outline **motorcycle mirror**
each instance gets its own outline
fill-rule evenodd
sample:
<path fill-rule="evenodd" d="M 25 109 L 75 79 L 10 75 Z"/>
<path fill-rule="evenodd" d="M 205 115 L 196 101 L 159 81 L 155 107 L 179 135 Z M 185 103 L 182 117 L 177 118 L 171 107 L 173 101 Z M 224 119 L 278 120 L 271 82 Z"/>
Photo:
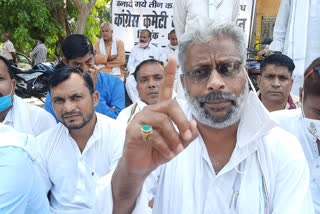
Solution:
<path fill-rule="evenodd" d="M 265 38 L 261 43 L 261 44 L 265 44 L 268 45 L 272 43 L 270 42 L 274 41 L 270 38 Z"/>

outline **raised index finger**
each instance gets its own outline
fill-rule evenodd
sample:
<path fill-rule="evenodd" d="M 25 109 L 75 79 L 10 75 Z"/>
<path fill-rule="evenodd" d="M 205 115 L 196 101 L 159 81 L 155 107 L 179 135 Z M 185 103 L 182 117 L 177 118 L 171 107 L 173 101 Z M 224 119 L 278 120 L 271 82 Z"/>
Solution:
<path fill-rule="evenodd" d="M 164 101 L 170 99 L 172 99 L 173 88 L 174 84 L 175 76 L 177 65 L 177 61 L 174 55 L 170 55 L 168 59 L 168 64 L 165 71 L 164 75 L 164 79 L 162 84 L 161 85 L 159 90 L 160 96 L 160 101 Z"/>

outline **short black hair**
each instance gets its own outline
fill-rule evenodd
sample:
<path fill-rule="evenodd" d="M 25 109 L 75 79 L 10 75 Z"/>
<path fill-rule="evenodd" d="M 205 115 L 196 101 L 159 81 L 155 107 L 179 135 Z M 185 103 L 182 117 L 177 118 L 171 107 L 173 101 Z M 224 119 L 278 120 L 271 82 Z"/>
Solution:
<path fill-rule="evenodd" d="M 306 70 L 304 74 L 304 82 L 303 86 L 304 94 L 304 100 L 308 95 L 320 96 L 320 75 L 319 73 L 315 71 L 306 78 L 307 74 L 313 69 L 317 67 L 320 67 L 320 57 L 316 59 L 311 63 L 311 64 Z"/>
<path fill-rule="evenodd" d="M 55 87 L 61 83 L 69 79 L 72 73 L 73 74 L 78 74 L 82 77 L 85 82 L 86 87 L 88 88 L 91 95 L 94 93 L 94 88 L 93 81 L 91 77 L 87 72 L 82 70 L 82 69 L 77 67 L 73 67 L 65 66 L 66 67 L 62 67 L 54 71 L 49 81 L 49 91 L 51 91 L 51 89 Z"/>
<path fill-rule="evenodd" d="M 40 37 L 37 39 L 43 43 L 45 43 L 45 39 L 42 37 Z"/>
<path fill-rule="evenodd" d="M 173 29 L 169 32 L 168 36 L 169 36 L 170 38 L 171 34 L 176 33 L 175 29 Z"/>
<path fill-rule="evenodd" d="M 265 70 L 265 67 L 270 64 L 278 66 L 282 66 L 287 67 L 291 77 L 294 69 L 295 69 L 295 65 L 292 59 L 289 57 L 285 55 L 281 54 L 272 54 L 264 59 L 260 65 L 260 74 L 262 75 Z"/>
<path fill-rule="evenodd" d="M 73 34 L 69 36 L 63 41 L 62 48 L 62 50 L 63 54 L 67 61 L 71 60 L 72 59 L 85 56 L 87 54 L 94 54 L 94 51 L 93 46 L 90 40 L 85 36 L 81 34 Z"/>
<path fill-rule="evenodd" d="M 142 32 L 147 32 L 149 36 L 150 39 L 151 37 L 151 31 L 147 29 L 142 29 L 140 33 L 140 36 Z"/>
<path fill-rule="evenodd" d="M 9 75 L 11 80 L 14 79 L 14 72 L 12 68 L 11 70 L 11 66 L 7 59 L 2 56 L 0 56 L 0 61 L 2 61 L 6 64 Z"/>
<path fill-rule="evenodd" d="M 136 81 L 137 81 L 137 79 L 138 73 L 142 66 L 149 63 L 152 64 L 158 64 L 162 66 L 163 67 L 164 67 L 163 62 L 155 59 L 148 59 L 143 61 L 136 67 L 136 68 L 133 74 Z"/>

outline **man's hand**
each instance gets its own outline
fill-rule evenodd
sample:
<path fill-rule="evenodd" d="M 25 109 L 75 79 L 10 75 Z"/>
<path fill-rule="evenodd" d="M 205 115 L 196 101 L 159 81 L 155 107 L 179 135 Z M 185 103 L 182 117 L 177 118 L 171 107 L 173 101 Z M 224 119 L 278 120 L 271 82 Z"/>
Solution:
<path fill-rule="evenodd" d="M 108 61 L 112 61 L 116 59 L 117 57 L 117 55 L 109 55 L 108 57 Z"/>
<path fill-rule="evenodd" d="M 175 157 L 197 137 L 198 133 L 195 121 L 189 121 L 176 101 L 172 100 L 173 86 L 176 69 L 176 60 L 174 56 L 170 56 L 168 65 L 165 73 L 163 82 L 160 88 L 160 101 L 158 104 L 146 106 L 142 111 L 135 116 L 128 126 L 126 133 L 126 137 L 123 156 L 120 160 L 117 168 L 112 179 L 112 184 L 114 203 L 114 207 L 113 214 L 130 213 L 134 206 L 137 196 L 141 190 L 145 178 L 155 169 L 159 166 L 169 161 Z M 152 126 L 152 133 L 147 137 L 146 141 L 142 138 L 141 131 L 142 125 L 148 125 Z M 179 131 L 176 130 L 173 123 L 176 125 Z"/>
<path fill-rule="evenodd" d="M 99 71 L 98 67 L 95 65 L 91 65 L 88 70 L 88 72 L 90 75 L 93 81 L 94 86 L 94 90 L 96 90 L 96 85 Z"/>

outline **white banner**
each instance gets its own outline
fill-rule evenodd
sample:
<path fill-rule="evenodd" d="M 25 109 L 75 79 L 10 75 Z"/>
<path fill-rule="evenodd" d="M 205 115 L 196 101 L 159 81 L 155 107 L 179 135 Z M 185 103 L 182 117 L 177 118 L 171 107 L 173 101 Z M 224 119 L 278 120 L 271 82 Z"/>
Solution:
<path fill-rule="evenodd" d="M 240 0 L 240 10 L 239 15 L 237 21 L 237 25 L 243 28 L 245 32 L 246 40 L 247 48 L 251 39 L 250 36 L 251 36 L 253 24 L 255 13 L 256 4 L 256 0 Z"/>
<path fill-rule="evenodd" d="M 168 33 L 174 28 L 173 21 L 173 0 L 113 0 L 112 5 L 112 23 L 114 27 L 114 36 L 124 42 L 126 52 L 130 52 L 133 47 L 139 40 L 140 30 L 147 28 L 152 32 L 152 43 L 158 46 L 166 47 L 169 43 L 168 38 Z M 240 0 L 240 9 L 239 16 L 237 20 L 237 24 L 244 29 L 246 36 L 246 42 L 249 42 L 253 24 L 256 0 Z"/>
<path fill-rule="evenodd" d="M 151 43 L 155 44 L 159 47 L 162 46 L 164 47 L 168 45 L 168 34 L 173 28 L 173 0 L 113 0 L 112 5 L 112 23 L 114 27 L 114 34 L 116 38 L 121 39 L 124 43 L 126 52 L 130 52 L 133 47 L 139 40 L 140 30 L 147 28 L 152 34 L 152 39 Z"/>

